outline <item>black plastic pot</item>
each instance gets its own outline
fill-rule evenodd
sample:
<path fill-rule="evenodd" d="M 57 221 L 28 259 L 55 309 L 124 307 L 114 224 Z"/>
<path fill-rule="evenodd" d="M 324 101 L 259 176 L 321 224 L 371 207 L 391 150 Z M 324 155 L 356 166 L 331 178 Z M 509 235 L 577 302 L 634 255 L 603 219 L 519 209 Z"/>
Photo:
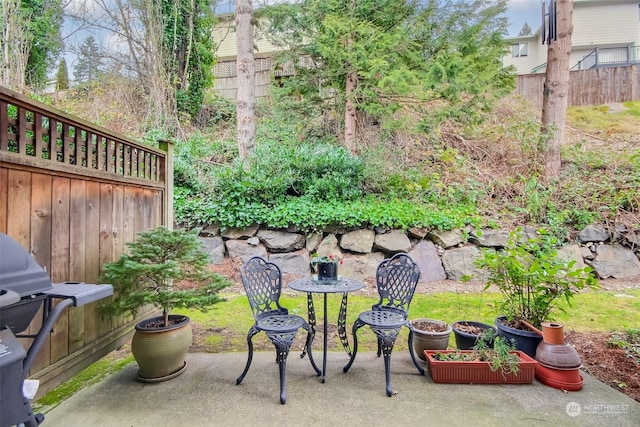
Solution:
<path fill-rule="evenodd" d="M 477 341 L 481 336 L 465 332 L 457 328 L 458 324 L 463 323 L 474 326 L 480 328 L 484 331 L 488 329 L 492 329 L 494 338 L 497 334 L 497 330 L 493 326 L 479 322 L 471 321 L 457 321 L 451 325 L 453 330 L 456 342 L 456 345 L 459 350 L 471 350 L 475 346 Z M 488 344 L 491 349 L 493 346 L 493 340 Z"/>
<path fill-rule="evenodd" d="M 509 340 L 513 339 L 515 341 L 517 349 L 522 351 L 531 357 L 535 358 L 536 351 L 538 344 L 542 341 L 542 337 L 535 332 L 522 330 L 509 327 L 505 324 L 506 320 L 506 316 L 501 316 L 495 319 L 495 325 L 498 329 L 498 334 Z"/>

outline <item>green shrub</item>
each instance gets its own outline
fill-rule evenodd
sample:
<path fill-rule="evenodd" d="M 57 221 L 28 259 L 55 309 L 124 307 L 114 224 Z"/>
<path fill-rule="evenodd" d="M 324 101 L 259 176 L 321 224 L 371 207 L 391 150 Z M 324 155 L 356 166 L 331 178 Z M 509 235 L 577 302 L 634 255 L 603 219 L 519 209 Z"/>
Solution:
<path fill-rule="evenodd" d="M 592 275 L 590 266 L 579 270 L 574 268 L 575 261 L 565 262 L 559 259 L 555 247 L 558 241 L 552 236 L 547 234 L 542 230 L 538 230 L 538 236 L 527 238 L 520 228 L 511 233 L 507 246 L 502 250 L 485 249 L 475 263 L 477 267 L 486 270 L 488 275 L 486 289 L 495 284 L 500 290 L 503 300 L 499 307 L 501 315 L 505 315 L 510 320 L 527 320 L 538 328 L 556 310 L 560 309 L 558 304 L 563 298 L 569 305 L 575 293 L 587 287 L 597 287 L 597 281 Z"/>

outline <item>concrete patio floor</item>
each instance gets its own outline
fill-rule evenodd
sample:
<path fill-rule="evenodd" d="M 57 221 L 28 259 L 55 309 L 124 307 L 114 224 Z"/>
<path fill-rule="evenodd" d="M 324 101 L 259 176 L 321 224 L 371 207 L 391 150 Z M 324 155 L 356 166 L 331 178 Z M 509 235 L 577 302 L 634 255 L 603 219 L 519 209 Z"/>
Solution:
<path fill-rule="evenodd" d="M 467 425 L 472 426 L 640 426 L 640 404 L 583 372 L 584 386 L 580 392 L 566 392 L 546 386 L 536 381 L 531 385 L 472 385 L 434 384 L 427 371 L 424 377 L 419 375 L 408 353 L 404 351 L 392 354 L 392 383 L 398 394 L 390 398 L 386 396 L 383 359 L 371 352 L 359 353 L 350 371 L 344 375 L 342 368 L 348 359 L 345 353 L 332 352 L 328 355 L 327 378 L 324 384 L 316 376 L 307 358 L 299 359 L 299 352 L 290 352 L 287 367 L 287 404 L 279 404 L 278 370 L 274 352 L 256 352 L 251 368 L 241 385 L 234 384 L 246 361 L 246 353 L 226 353 L 222 354 L 188 353 L 186 372 L 172 380 L 154 384 L 135 382 L 137 366 L 134 362 L 97 384 L 87 387 L 45 414 L 44 427 L 131 427 L 184 425 L 195 426 L 298 426 L 302 425 L 381 426 L 403 426 L 414 425 L 447 426 Z M 321 363 L 321 354 L 315 353 L 317 362 Z"/>

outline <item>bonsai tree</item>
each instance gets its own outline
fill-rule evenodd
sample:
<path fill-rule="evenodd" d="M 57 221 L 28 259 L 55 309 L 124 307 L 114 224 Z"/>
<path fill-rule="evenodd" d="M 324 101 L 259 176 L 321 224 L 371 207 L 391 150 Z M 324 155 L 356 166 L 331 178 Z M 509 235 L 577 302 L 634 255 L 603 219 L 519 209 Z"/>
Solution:
<path fill-rule="evenodd" d="M 164 227 L 159 227 L 150 231 L 140 233 L 135 241 L 127 244 L 130 253 L 122 254 L 118 260 L 105 265 L 101 282 L 113 284 L 114 296 L 111 302 L 105 303 L 102 307 L 107 315 L 113 316 L 129 312 L 135 317 L 139 309 L 149 303 L 163 310 L 164 324 L 157 326 L 169 326 L 169 313 L 175 308 L 196 308 L 206 312 L 206 308 L 223 300 L 217 293 L 230 284 L 229 280 L 208 270 L 208 255 L 204 252 L 202 243 L 197 239 L 198 231 L 170 230 Z"/>
<path fill-rule="evenodd" d="M 492 285 L 496 285 L 502 294 L 503 300 L 499 307 L 509 321 L 527 320 L 536 327 L 540 327 L 541 323 L 549 318 L 554 311 L 561 309 L 558 302 L 565 300 L 569 305 L 575 293 L 587 287 L 597 287 L 597 282 L 590 267 L 579 269 L 574 268 L 575 261 L 565 262 L 558 258 L 556 247 L 557 240 L 540 229 L 536 237 L 526 238 L 519 227 L 517 230 L 511 233 L 507 246 L 502 250 L 484 250 L 481 257 L 476 260 L 475 265 L 488 273 L 486 290 Z"/>

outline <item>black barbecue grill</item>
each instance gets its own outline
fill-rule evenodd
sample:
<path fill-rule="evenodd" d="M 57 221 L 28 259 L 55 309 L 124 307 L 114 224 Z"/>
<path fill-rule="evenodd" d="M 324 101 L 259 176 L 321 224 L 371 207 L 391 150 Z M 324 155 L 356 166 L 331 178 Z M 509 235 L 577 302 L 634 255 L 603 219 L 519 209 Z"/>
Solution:
<path fill-rule="evenodd" d="M 34 427 L 41 423 L 44 418 L 41 414 L 33 414 L 29 401 L 23 394 L 23 384 L 35 357 L 41 348 L 61 313 L 69 306 L 81 306 L 112 295 L 113 289 L 111 285 L 101 285 L 69 282 L 53 284 L 46 272 L 20 244 L 5 234 L 0 233 L 0 401 L 2 407 L 0 411 L 0 427 L 7 427 L 23 423 L 27 427 Z M 26 330 L 42 305 L 43 317 L 42 325 L 36 335 L 20 334 Z M 34 338 L 33 342 L 26 352 L 16 337 Z M 58 305 L 51 304 L 55 300 L 59 300 Z"/>

